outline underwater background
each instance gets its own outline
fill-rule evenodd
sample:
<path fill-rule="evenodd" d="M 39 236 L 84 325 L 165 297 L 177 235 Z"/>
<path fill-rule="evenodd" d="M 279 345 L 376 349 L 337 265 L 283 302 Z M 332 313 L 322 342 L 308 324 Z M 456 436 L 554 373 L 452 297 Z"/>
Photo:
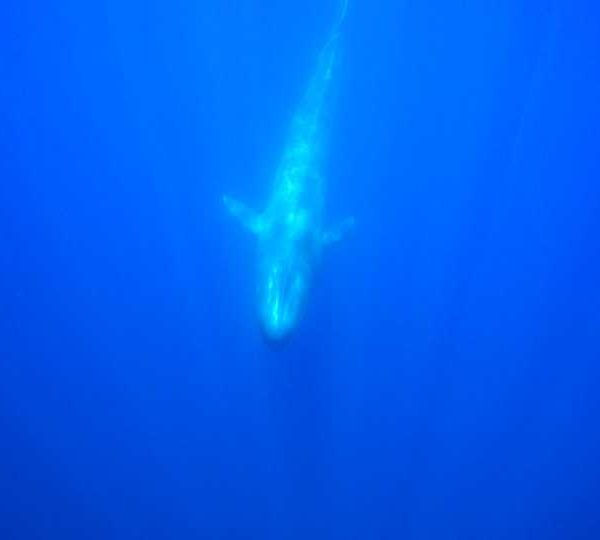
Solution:
<path fill-rule="evenodd" d="M 335 73 L 327 167 L 326 219 L 356 218 L 355 230 L 324 254 L 304 319 L 295 335 L 281 347 L 267 347 L 258 330 L 255 303 L 255 242 L 225 213 L 220 197 L 229 192 L 258 207 L 265 202 L 294 111 L 339 7 L 338 1 L 212 0 L 56 2 L 9 0 L 0 7 L 0 529 L 1 539 L 300 539 L 600 539 L 600 9 L 592 2 L 505 0 L 501 2 L 350 1 Z"/>

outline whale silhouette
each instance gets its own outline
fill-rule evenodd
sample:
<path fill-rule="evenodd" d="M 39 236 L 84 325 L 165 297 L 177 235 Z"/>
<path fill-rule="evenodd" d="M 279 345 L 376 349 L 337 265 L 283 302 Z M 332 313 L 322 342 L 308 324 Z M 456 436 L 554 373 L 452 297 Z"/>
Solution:
<path fill-rule="evenodd" d="M 272 191 L 264 212 L 255 212 L 244 204 L 228 196 L 222 198 L 228 211 L 258 238 L 257 267 L 257 298 L 259 319 L 264 336 L 271 341 L 281 341 L 295 329 L 302 317 L 317 265 L 326 246 L 340 240 L 354 224 L 353 218 L 347 218 L 331 228 L 325 228 L 323 224 L 325 185 L 322 167 L 324 110 L 329 92 L 333 67 L 336 59 L 341 25 L 346 15 L 348 0 L 344 0 L 326 44 L 320 52 L 317 65 L 303 98 L 293 118 L 290 133 L 276 173 Z"/>

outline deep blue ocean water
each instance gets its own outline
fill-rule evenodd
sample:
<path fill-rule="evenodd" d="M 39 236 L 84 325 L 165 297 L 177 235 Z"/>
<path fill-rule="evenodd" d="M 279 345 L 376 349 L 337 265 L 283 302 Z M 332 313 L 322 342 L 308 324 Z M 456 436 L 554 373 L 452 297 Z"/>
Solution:
<path fill-rule="evenodd" d="M 304 319 L 295 335 L 281 348 L 267 347 L 258 330 L 254 302 L 254 242 L 224 211 L 220 196 L 228 192 L 259 206 L 266 198 L 292 116 L 338 8 L 336 1 L 75 2 L 7 1 L 0 10 L 0 539 L 596 539 L 600 536 L 600 11 L 592 2 L 540 1 L 468 2 L 350 1 L 335 72 L 328 158 L 327 218 L 356 217 L 356 229 L 324 255 Z"/>

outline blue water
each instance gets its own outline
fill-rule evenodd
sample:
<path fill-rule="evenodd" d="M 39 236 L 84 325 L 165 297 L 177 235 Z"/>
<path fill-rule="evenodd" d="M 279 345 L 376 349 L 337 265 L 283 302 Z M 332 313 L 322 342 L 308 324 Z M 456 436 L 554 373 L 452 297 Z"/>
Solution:
<path fill-rule="evenodd" d="M 350 0 L 335 77 L 328 160 L 327 218 L 333 222 L 350 214 L 356 218 L 356 230 L 324 255 L 305 317 L 296 334 L 282 348 L 267 348 L 258 330 L 254 302 L 254 241 L 222 210 L 221 195 L 228 192 L 259 206 L 266 198 L 292 116 L 337 9 L 337 1 L 96 2 L 9 0 L 0 10 L 0 538 L 11 539 L 551 539 L 600 539 L 600 246 L 600 12 L 591 2 L 434 2 Z"/>

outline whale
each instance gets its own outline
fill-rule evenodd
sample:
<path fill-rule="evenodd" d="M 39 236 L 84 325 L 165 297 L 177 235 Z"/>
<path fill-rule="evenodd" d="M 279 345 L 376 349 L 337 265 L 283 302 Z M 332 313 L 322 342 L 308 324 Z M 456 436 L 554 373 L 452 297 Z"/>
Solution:
<path fill-rule="evenodd" d="M 336 20 L 324 45 L 319 53 L 314 71 L 293 117 L 284 148 L 275 173 L 271 191 L 263 211 L 256 211 L 230 195 L 222 195 L 225 209 L 257 239 L 256 268 L 256 301 L 259 320 L 263 335 L 268 341 L 281 342 L 295 331 L 303 317 L 318 265 L 327 246 L 339 242 L 354 225 L 354 217 L 346 217 L 332 226 L 326 226 L 324 220 L 325 197 L 324 154 L 327 111 L 330 99 L 332 74 L 338 53 L 340 32 L 347 10 L 347 0 L 342 0 Z"/>

